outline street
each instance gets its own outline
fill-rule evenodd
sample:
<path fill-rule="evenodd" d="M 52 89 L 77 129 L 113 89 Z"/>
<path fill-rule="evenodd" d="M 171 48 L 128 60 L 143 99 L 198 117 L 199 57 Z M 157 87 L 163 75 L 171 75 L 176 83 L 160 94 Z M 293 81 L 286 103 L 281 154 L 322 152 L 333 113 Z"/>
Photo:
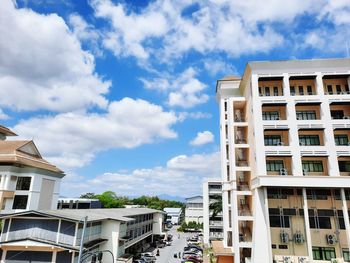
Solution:
<path fill-rule="evenodd" d="M 183 249 L 187 244 L 186 238 L 190 236 L 191 234 L 177 232 L 176 229 L 178 227 L 173 227 L 168 233 L 173 235 L 173 239 L 172 244 L 171 246 L 167 246 L 159 249 L 160 252 L 160 256 L 157 256 L 157 260 L 156 263 L 177 263 L 181 262 L 181 258 L 174 258 L 174 253 L 176 253 L 183 252 Z M 180 233 L 180 240 L 178 237 L 179 233 Z"/>

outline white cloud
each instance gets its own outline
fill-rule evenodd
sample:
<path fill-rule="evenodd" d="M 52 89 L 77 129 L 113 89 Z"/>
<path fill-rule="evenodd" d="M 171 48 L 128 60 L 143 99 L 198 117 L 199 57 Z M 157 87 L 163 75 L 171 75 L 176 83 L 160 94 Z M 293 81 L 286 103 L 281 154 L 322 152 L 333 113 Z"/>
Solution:
<path fill-rule="evenodd" d="M 5 120 L 9 118 L 9 116 L 5 113 L 4 113 L 2 109 L 0 109 L 0 120 Z"/>
<path fill-rule="evenodd" d="M 214 135 L 209 131 L 205 131 L 201 132 L 198 132 L 196 136 L 193 140 L 191 140 L 190 144 L 194 146 L 199 146 L 210 143 L 214 141 Z"/>
<path fill-rule="evenodd" d="M 217 76 L 220 72 L 220 74 L 229 75 L 238 75 L 237 70 L 234 66 L 221 60 L 210 59 L 206 59 L 205 61 L 204 59 L 204 68 L 208 71 L 211 76 Z"/>
<path fill-rule="evenodd" d="M 133 148 L 144 144 L 156 142 L 162 139 L 170 139 L 178 136 L 170 127 L 178 121 L 174 113 L 170 112 L 164 112 L 160 106 L 152 104 L 143 100 L 134 100 L 126 97 L 122 100 L 113 102 L 108 107 L 108 112 L 103 114 L 91 113 L 64 113 L 54 116 L 38 117 L 20 121 L 13 129 L 17 133 L 23 138 L 33 138 L 45 157 L 50 161 L 63 168 L 71 168 L 82 167 L 91 161 L 94 157 L 96 153 L 106 150 L 116 148 Z"/>
<path fill-rule="evenodd" d="M 162 166 L 150 168 L 141 168 L 130 171 L 109 172 L 83 182 L 79 176 L 75 175 L 63 179 L 62 184 L 62 195 L 77 196 L 85 192 L 91 192 L 91 188 L 96 193 L 98 193 L 109 190 L 115 191 L 118 195 L 155 195 L 166 194 L 186 197 L 201 193 L 201 185 L 204 179 L 209 178 L 216 178 L 220 177 L 220 156 L 219 152 L 205 154 L 197 154 L 189 156 L 183 155 L 175 156 L 167 162 L 166 166 Z"/>
<path fill-rule="evenodd" d="M 151 90 L 155 90 L 160 92 L 167 93 L 168 97 L 167 104 L 172 107 L 192 108 L 200 104 L 206 103 L 210 97 L 207 94 L 203 93 L 207 86 L 197 78 L 198 71 L 192 67 L 190 67 L 178 75 L 172 75 L 166 72 L 162 77 L 158 77 L 151 79 L 140 78 L 143 83 L 145 88 Z"/>
<path fill-rule="evenodd" d="M 180 112 L 178 113 L 178 117 L 179 121 L 183 121 L 187 119 L 192 119 L 196 120 L 201 119 L 208 119 L 212 118 L 212 114 L 206 112 L 202 112 L 198 111 L 199 112 Z"/>
<path fill-rule="evenodd" d="M 63 19 L 55 14 L 41 15 L 29 9 L 17 9 L 11 0 L 3 0 L 0 6 L 0 33 L 1 37 L 0 46 L 0 107 L 21 110 L 32 110 L 45 109 L 58 112 L 88 108 L 94 106 L 105 108 L 108 103 L 104 96 L 108 91 L 111 83 L 102 79 L 95 71 L 94 58 L 92 54 L 83 50 L 76 35 L 71 32 Z"/>

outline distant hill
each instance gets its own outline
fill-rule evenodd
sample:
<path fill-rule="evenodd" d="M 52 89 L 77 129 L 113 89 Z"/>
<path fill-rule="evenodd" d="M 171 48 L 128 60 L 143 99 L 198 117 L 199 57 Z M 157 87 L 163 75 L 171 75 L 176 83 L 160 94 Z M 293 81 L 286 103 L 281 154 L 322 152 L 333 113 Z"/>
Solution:
<path fill-rule="evenodd" d="M 165 200 L 170 200 L 174 201 L 183 202 L 181 203 L 185 202 L 185 198 L 183 197 L 177 196 L 173 196 L 165 194 L 160 194 L 162 195 L 158 195 L 159 198 Z"/>

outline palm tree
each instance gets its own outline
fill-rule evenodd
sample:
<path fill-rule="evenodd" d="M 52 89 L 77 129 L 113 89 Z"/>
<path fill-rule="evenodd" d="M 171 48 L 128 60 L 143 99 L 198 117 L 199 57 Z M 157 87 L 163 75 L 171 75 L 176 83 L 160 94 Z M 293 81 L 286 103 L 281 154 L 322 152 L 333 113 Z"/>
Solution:
<path fill-rule="evenodd" d="M 210 218 L 215 218 L 218 214 L 222 212 L 222 196 L 220 195 L 215 195 L 210 198 L 216 200 L 209 205 L 209 210 L 211 211 L 211 215 Z"/>

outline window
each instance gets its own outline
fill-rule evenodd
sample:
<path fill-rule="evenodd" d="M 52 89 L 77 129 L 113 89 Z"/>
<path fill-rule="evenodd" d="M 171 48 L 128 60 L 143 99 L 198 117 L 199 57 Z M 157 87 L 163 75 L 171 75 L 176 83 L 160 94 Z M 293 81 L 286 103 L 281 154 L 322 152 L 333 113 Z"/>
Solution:
<path fill-rule="evenodd" d="M 282 160 L 267 160 L 266 163 L 266 167 L 267 171 L 280 171 L 280 169 L 284 169 L 284 164 Z"/>
<path fill-rule="evenodd" d="M 347 262 L 350 261 L 350 256 L 349 249 L 343 249 L 342 252 L 344 260 L 345 261 Z"/>
<path fill-rule="evenodd" d="M 335 137 L 335 144 L 339 146 L 340 145 L 347 145 L 345 146 L 349 145 L 348 136 L 345 134 L 340 134 L 342 135 L 337 135 L 333 136 Z"/>
<path fill-rule="evenodd" d="M 18 177 L 16 185 L 16 190 L 28 190 L 30 189 L 31 177 Z"/>
<path fill-rule="evenodd" d="M 279 87 L 273 87 L 273 90 L 274 96 L 278 96 L 279 95 L 278 88 Z"/>
<path fill-rule="evenodd" d="M 329 261 L 334 258 L 336 258 L 335 248 L 331 247 L 313 247 L 312 249 L 313 255 L 313 259 L 316 260 L 329 260 Z"/>
<path fill-rule="evenodd" d="M 299 92 L 299 95 L 304 95 L 304 91 L 303 86 L 299 86 L 298 88 Z"/>
<path fill-rule="evenodd" d="M 28 196 L 26 195 L 15 195 L 13 203 L 13 205 L 12 209 L 26 209 L 27 205 Z"/>
<path fill-rule="evenodd" d="M 300 135 L 299 138 L 299 144 L 302 145 L 320 145 L 320 140 L 318 135 Z"/>
<path fill-rule="evenodd" d="M 263 96 L 262 92 L 262 88 L 260 86 L 259 88 L 259 96 Z"/>
<path fill-rule="evenodd" d="M 332 228 L 331 221 L 331 217 L 335 216 L 333 210 L 327 210 L 323 209 L 315 210 L 309 209 L 309 220 L 310 228 L 317 229 L 330 229 Z"/>
<path fill-rule="evenodd" d="M 268 111 L 266 112 L 262 112 L 263 121 L 264 120 L 279 120 L 279 113 L 278 111 L 274 111 L 270 112 Z"/>
<path fill-rule="evenodd" d="M 350 161 L 338 161 L 339 171 L 342 172 L 350 172 Z"/>
<path fill-rule="evenodd" d="M 341 110 L 331 110 L 331 115 L 332 119 L 343 119 L 344 115 L 344 112 Z"/>
<path fill-rule="evenodd" d="M 318 200 L 327 200 L 330 195 L 331 197 L 331 191 L 327 189 L 307 189 L 306 191 L 307 195 L 307 199 Z"/>
<path fill-rule="evenodd" d="M 289 216 L 287 216 L 283 215 L 283 211 L 278 208 L 269 208 L 269 215 L 270 223 L 270 227 L 288 228 L 290 227 L 290 223 Z"/>
<path fill-rule="evenodd" d="M 307 171 L 308 172 L 323 172 L 323 162 L 321 161 L 302 161 L 302 166 L 303 170 Z"/>
<path fill-rule="evenodd" d="M 310 86 L 307 86 L 307 91 L 308 95 L 313 95 L 312 86 L 308 85 Z"/>
<path fill-rule="evenodd" d="M 295 94 L 295 87 L 294 86 L 290 86 L 290 93 L 293 97 Z"/>
<path fill-rule="evenodd" d="M 269 188 L 268 187 L 267 192 L 268 199 L 287 199 L 288 196 L 293 195 L 294 195 L 293 189 L 283 188 Z"/>
<path fill-rule="evenodd" d="M 332 85 L 327 85 L 327 88 L 328 94 L 332 95 L 333 94 L 333 90 Z"/>
<path fill-rule="evenodd" d="M 341 94 L 342 90 L 341 91 L 341 86 L 340 85 L 336 85 L 336 92 L 337 94 Z"/>
<path fill-rule="evenodd" d="M 264 136 L 264 142 L 266 146 L 272 146 L 281 145 L 281 136 L 279 135 L 268 135 Z"/>
<path fill-rule="evenodd" d="M 265 87 L 265 96 L 270 96 L 270 88 L 269 87 Z"/>
<path fill-rule="evenodd" d="M 316 118 L 316 111 L 297 111 L 296 114 L 298 120 L 315 120 Z"/>

